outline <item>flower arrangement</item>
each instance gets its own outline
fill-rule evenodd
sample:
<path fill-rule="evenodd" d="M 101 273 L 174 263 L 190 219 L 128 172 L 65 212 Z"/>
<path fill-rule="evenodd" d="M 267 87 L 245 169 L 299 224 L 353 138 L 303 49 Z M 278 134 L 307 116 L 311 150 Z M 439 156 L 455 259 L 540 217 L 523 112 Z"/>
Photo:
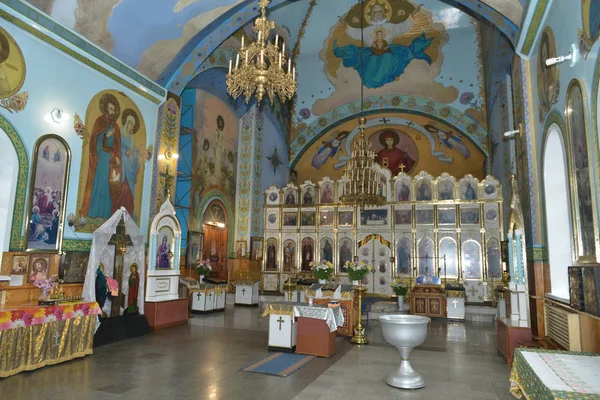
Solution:
<path fill-rule="evenodd" d="M 205 276 L 209 274 L 212 270 L 212 269 L 209 258 L 205 260 L 200 260 L 195 269 L 195 272 L 200 276 Z"/>
<path fill-rule="evenodd" d="M 58 275 L 52 275 L 50 278 L 42 280 L 36 280 L 32 283 L 37 287 L 42 289 L 42 294 L 41 298 L 47 298 L 49 293 L 53 290 L 57 288 L 59 283 L 62 283 L 62 281 L 58 279 Z"/>
<path fill-rule="evenodd" d="M 402 296 L 403 298 L 407 294 L 409 287 L 406 283 L 398 282 L 397 280 L 392 286 L 392 288 L 394 292 L 397 296 Z"/>
<path fill-rule="evenodd" d="M 334 271 L 333 264 L 327 260 L 323 260 L 319 263 L 314 263 L 312 262 L 309 264 L 314 274 L 317 279 L 323 279 L 328 280 Z"/>
<path fill-rule="evenodd" d="M 354 281 L 361 281 L 367 274 L 371 270 L 371 266 L 363 261 L 355 261 L 351 262 L 346 260 L 345 264 L 350 279 Z"/>

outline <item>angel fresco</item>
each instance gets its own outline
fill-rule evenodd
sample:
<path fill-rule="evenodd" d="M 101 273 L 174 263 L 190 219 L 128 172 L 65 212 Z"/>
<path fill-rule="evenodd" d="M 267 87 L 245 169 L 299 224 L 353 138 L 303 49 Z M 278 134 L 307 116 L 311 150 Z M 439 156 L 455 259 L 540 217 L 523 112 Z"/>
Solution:
<path fill-rule="evenodd" d="M 361 47 L 351 44 L 340 46 L 334 41 L 333 52 L 336 57 L 343 59 L 343 66 L 355 69 L 361 77 L 365 88 L 378 88 L 393 81 L 401 75 L 412 60 L 421 59 L 431 64 L 432 60 L 425 52 L 434 38 L 427 38 L 424 32 L 412 40 L 409 46 L 393 43 L 394 39 L 410 30 L 415 22 L 414 15 L 420 11 L 420 6 L 415 8 L 409 3 L 402 8 L 395 10 L 397 18 L 392 19 L 392 6 L 386 1 L 371 0 L 367 3 L 364 18 L 367 25 L 364 29 L 365 37 L 370 37 L 372 41 L 370 47 Z M 356 40 L 361 40 L 361 29 L 349 25 L 344 19 L 340 18 L 340 22 L 349 36 Z"/>
<path fill-rule="evenodd" d="M 424 127 L 427 131 L 437 136 L 441 146 L 445 146 L 447 149 L 456 151 L 460 154 L 466 159 L 470 157 L 471 153 L 467 146 L 463 142 L 462 137 L 449 130 L 444 130 L 437 127 L 431 124 L 426 124 Z"/>
<path fill-rule="evenodd" d="M 342 145 L 344 141 L 349 135 L 349 131 L 343 131 L 338 133 L 334 138 L 328 141 L 323 141 L 320 147 L 318 148 L 313 157 L 312 163 L 311 163 L 314 168 L 319 169 L 326 163 L 328 159 L 334 157 Z"/>

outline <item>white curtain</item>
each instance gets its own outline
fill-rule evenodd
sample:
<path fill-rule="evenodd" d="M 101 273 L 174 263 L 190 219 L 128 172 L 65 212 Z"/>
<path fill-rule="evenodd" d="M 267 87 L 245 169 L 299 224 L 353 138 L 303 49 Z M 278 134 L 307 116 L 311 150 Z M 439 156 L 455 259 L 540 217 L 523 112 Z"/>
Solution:
<path fill-rule="evenodd" d="M 128 246 L 124 258 L 124 262 L 121 285 L 122 291 L 125 295 L 124 307 L 128 302 L 128 281 L 130 274 L 130 266 L 133 262 L 138 264 L 139 283 L 137 305 L 138 305 L 140 314 L 144 314 L 144 294 L 145 272 L 144 241 L 144 235 L 127 212 L 125 208 L 121 207 L 101 226 L 93 233 L 92 245 L 83 290 L 83 297 L 85 301 L 96 301 L 95 290 L 96 269 L 101 262 L 105 266 L 104 273 L 106 277 L 113 277 L 114 264 L 115 246 L 107 244 L 115 233 L 122 216 L 124 218 L 126 234 L 130 236 L 133 246 Z M 110 315 L 111 305 L 111 301 L 109 296 L 104 306 L 103 311 Z M 121 308 L 121 315 L 125 309 Z"/>

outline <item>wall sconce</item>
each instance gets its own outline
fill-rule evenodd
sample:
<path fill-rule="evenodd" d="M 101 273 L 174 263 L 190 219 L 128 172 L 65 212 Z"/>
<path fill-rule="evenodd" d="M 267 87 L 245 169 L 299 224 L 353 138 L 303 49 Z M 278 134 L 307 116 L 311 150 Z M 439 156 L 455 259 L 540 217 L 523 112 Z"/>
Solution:
<path fill-rule="evenodd" d="M 546 66 L 550 67 L 551 66 L 569 60 L 571 60 L 570 67 L 573 67 L 579 60 L 579 51 L 576 44 L 572 44 L 571 49 L 569 54 L 565 56 L 561 56 L 550 58 L 545 61 Z"/>
<path fill-rule="evenodd" d="M 54 122 L 59 124 L 63 122 L 68 120 L 70 116 L 67 113 L 60 109 L 56 108 L 55 108 L 51 111 L 50 115 L 52 119 Z"/>
<path fill-rule="evenodd" d="M 503 136 L 508 139 L 513 138 L 515 135 L 520 134 L 521 134 L 522 130 L 522 124 L 519 124 L 518 129 L 504 132 Z"/>

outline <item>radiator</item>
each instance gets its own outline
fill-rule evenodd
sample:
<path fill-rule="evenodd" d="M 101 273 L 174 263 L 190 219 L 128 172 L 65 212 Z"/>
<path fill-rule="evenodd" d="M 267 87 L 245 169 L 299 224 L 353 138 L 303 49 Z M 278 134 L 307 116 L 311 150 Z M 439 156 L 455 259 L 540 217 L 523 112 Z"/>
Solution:
<path fill-rule="evenodd" d="M 557 307 L 546 302 L 544 305 L 545 313 L 545 326 L 546 336 L 565 349 L 571 351 L 581 351 L 581 341 L 579 323 L 579 314 L 571 312 L 563 308 Z"/>

